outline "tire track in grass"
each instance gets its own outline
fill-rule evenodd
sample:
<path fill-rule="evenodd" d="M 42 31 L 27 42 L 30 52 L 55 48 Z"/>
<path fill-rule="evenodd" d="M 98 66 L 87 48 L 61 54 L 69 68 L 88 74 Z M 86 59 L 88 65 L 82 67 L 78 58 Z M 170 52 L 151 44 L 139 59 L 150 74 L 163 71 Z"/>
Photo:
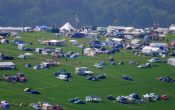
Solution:
<path fill-rule="evenodd" d="M 53 84 L 46 81 L 35 78 L 30 78 L 36 81 L 37 80 L 41 82 L 42 83 L 44 83 L 48 85 L 49 87 L 49 85 L 53 87 L 58 87 Z M 42 89 L 41 87 L 40 89 Z M 39 89 L 39 88 L 38 87 L 38 89 Z"/>

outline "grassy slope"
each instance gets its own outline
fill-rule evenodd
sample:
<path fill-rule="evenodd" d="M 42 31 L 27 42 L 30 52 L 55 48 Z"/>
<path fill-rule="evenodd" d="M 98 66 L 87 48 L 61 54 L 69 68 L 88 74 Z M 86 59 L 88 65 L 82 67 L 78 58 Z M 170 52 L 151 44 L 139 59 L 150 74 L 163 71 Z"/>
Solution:
<path fill-rule="evenodd" d="M 70 59 L 66 62 L 64 58 L 62 59 L 56 59 L 62 64 L 58 67 L 56 67 L 46 70 L 40 70 L 26 69 L 24 66 L 26 63 L 37 64 L 46 59 L 51 57 L 41 55 L 37 53 L 33 52 L 34 56 L 27 60 L 21 60 L 16 57 L 14 61 L 18 69 L 15 71 L 0 71 L 0 75 L 6 73 L 11 74 L 15 74 L 18 72 L 24 72 L 27 76 L 28 82 L 25 84 L 0 82 L 0 98 L 9 101 L 12 105 L 12 110 L 31 110 L 27 107 L 22 107 L 16 106 L 22 102 L 28 105 L 30 103 L 40 101 L 48 101 L 54 103 L 59 104 L 63 106 L 64 110 L 95 110 L 114 110 L 166 110 L 172 110 L 175 106 L 174 104 L 175 100 L 175 86 L 172 84 L 158 82 L 155 78 L 166 75 L 171 77 L 175 79 L 174 67 L 166 64 L 156 64 L 155 67 L 148 69 L 139 69 L 135 66 L 127 65 L 129 64 L 121 65 L 111 66 L 108 61 L 109 55 L 101 55 L 94 57 L 79 57 L 76 59 Z M 133 92 L 143 94 L 153 92 L 160 94 L 167 94 L 171 97 L 169 101 L 160 101 L 153 103 L 149 103 L 133 105 L 124 105 L 113 102 L 106 100 L 106 96 L 110 94 L 115 96 L 122 95 L 127 95 Z M 102 72 L 106 73 L 108 78 L 104 80 L 96 82 L 88 81 L 83 77 L 75 75 L 74 70 L 75 66 L 87 66 L 96 73 Z M 48 39 L 57 38 L 51 34 L 47 33 L 21 33 L 22 40 L 27 41 L 33 42 L 32 47 L 43 47 L 38 44 L 38 40 L 42 38 Z M 103 103 L 95 104 L 89 103 L 85 105 L 78 105 L 70 103 L 67 100 L 70 98 L 78 96 L 83 99 L 88 95 L 94 95 L 101 96 L 103 100 Z M 129 59 L 133 59 L 137 61 L 145 63 L 149 58 L 141 56 L 139 57 L 132 55 L 130 51 L 122 50 L 121 52 L 111 56 L 116 58 L 116 63 L 122 60 L 127 62 Z M 53 72 L 63 68 L 67 70 L 72 73 L 73 77 L 72 82 L 67 82 L 56 79 L 53 75 Z M 6 45 L 0 43 L 0 52 L 10 55 L 17 56 L 23 52 L 17 49 L 17 47 L 12 44 Z M 23 91 L 25 87 L 30 87 L 41 91 L 41 95 L 36 95 L 27 94 Z M 91 66 L 95 63 L 103 60 L 107 62 L 107 66 L 105 66 L 103 70 L 99 70 Z M 76 51 L 81 52 L 81 49 L 72 46 L 68 43 L 66 46 L 62 47 L 65 51 Z M 133 77 L 134 81 L 132 82 L 125 81 L 120 78 L 123 74 L 127 74 Z M 86 42 L 88 45 L 88 39 L 76 39 L 82 42 Z M 81 64 L 78 62 L 81 61 Z"/>

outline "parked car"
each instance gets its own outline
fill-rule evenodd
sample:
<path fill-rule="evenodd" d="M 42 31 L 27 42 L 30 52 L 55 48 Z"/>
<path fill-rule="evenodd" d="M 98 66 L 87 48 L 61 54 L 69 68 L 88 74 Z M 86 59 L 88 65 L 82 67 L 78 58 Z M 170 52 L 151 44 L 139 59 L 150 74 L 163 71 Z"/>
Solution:
<path fill-rule="evenodd" d="M 162 100 L 168 100 L 169 99 L 168 95 L 161 95 L 160 98 Z"/>
<path fill-rule="evenodd" d="M 24 51 L 34 51 L 36 49 L 28 48 L 24 48 Z"/>
<path fill-rule="evenodd" d="M 96 76 L 98 79 L 105 79 L 106 78 L 106 74 L 100 74 Z"/>
<path fill-rule="evenodd" d="M 132 78 L 131 77 L 127 75 L 123 75 L 122 78 L 125 80 L 132 81 Z"/>
<path fill-rule="evenodd" d="M 36 90 L 34 90 L 30 88 L 25 88 L 24 91 L 31 94 L 40 94 L 40 92 Z"/>
<path fill-rule="evenodd" d="M 107 98 L 109 100 L 115 100 L 115 97 L 111 95 L 108 95 Z"/>
<path fill-rule="evenodd" d="M 123 96 L 118 96 L 116 99 L 117 102 L 124 104 L 128 104 L 129 103 L 127 98 L 126 98 Z"/>
<path fill-rule="evenodd" d="M 155 58 L 150 58 L 152 59 L 148 60 L 148 62 L 153 63 L 161 62 L 161 59 L 157 57 L 153 57 Z"/>
<path fill-rule="evenodd" d="M 80 99 L 77 97 L 74 98 L 72 98 L 67 101 L 72 102 L 74 102 Z"/>
<path fill-rule="evenodd" d="M 98 63 L 96 63 L 95 62 L 94 67 L 101 69 L 104 67 Z"/>
<path fill-rule="evenodd" d="M 85 101 L 81 100 L 78 100 L 73 103 L 77 104 L 85 104 Z"/>
<path fill-rule="evenodd" d="M 98 81 L 99 79 L 97 77 L 93 76 L 87 76 L 86 80 L 87 78 L 87 80 Z"/>
<path fill-rule="evenodd" d="M 142 64 L 137 67 L 139 68 L 145 68 L 150 67 L 152 66 L 148 63 L 144 64 Z"/>

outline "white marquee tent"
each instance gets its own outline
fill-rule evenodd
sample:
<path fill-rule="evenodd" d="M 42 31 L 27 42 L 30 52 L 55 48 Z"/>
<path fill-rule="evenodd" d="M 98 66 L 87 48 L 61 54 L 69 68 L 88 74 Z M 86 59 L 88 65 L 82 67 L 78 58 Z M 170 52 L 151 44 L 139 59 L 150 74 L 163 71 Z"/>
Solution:
<path fill-rule="evenodd" d="M 70 31 L 68 32 L 73 31 L 76 29 L 74 28 L 72 28 L 74 27 L 68 22 L 60 28 L 60 31 Z"/>

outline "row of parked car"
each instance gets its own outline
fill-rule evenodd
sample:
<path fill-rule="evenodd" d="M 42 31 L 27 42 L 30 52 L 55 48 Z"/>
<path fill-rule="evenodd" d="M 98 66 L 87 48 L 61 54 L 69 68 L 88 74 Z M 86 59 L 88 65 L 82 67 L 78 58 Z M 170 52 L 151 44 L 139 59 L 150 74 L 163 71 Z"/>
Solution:
<path fill-rule="evenodd" d="M 108 100 L 115 101 L 119 103 L 126 104 L 134 104 L 148 102 L 154 102 L 160 100 L 167 100 L 169 99 L 168 95 L 159 95 L 155 93 L 151 93 L 143 95 L 142 96 L 141 98 L 140 95 L 136 93 L 132 93 L 127 96 L 120 96 L 114 97 L 116 96 L 109 95 L 106 97 Z M 87 102 L 96 102 L 94 103 L 102 102 L 102 99 L 100 97 L 94 96 L 88 96 L 84 99 L 86 100 L 83 100 L 78 97 L 72 98 L 67 101 L 77 104 L 85 104 Z"/>
<path fill-rule="evenodd" d="M 146 101 L 152 102 L 160 100 L 168 100 L 169 99 L 168 95 L 160 95 L 153 93 L 151 93 L 143 95 L 142 96 L 141 98 L 140 95 L 136 93 L 132 93 L 127 96 L 122 96 L 124 95 L 115 97 L 111 95 L 107 96 L 107 99 L 116 101 L 117 102 L 124 104 L 129 104 L 144 103 Z"/>

